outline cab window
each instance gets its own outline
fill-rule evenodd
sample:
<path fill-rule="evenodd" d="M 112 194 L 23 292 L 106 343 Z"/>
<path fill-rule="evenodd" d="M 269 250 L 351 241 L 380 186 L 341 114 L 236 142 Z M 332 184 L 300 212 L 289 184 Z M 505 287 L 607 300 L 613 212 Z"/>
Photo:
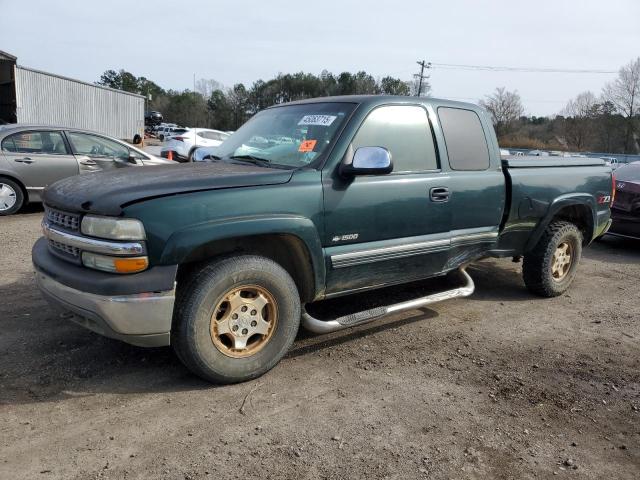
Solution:
<path fill-rule="evenodd" d="M 373 146 L 383 147 L 390 151 L 393 164 L 393 172 L 414 172 L 434 170 L 438 169 L 438 164 L 433 137 L 426 110 L 418 106 L 405 105 L 401 106 L 385 106 L 377 108 L 369 114 L 355 136 L 352 145 L 354 152 L 358 147 Z"/>

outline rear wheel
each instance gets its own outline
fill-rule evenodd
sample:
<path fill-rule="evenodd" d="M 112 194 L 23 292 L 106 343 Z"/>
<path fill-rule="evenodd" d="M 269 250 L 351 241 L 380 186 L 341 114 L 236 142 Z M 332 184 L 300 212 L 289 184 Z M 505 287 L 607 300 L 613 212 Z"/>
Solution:
<path fill-rule="evenodd" d="M 246 255 L 222 259 L 205 267 L 181 288 L 175 314 L 171 342 L 178 356 L 191 371 L 204 379 L 217 383 L 232 383 L 244 381 L 260 376 L 275 366 L 285 354 L 295 339 L 300 321 L 300 303 L 298 291 L 290 275 L 278 264 L 264 257 Z"/>
<path fill-rule="evenodd" d="M 523 278 L 528 289 L 534 293 L 546 297 L 552 297 L 560 295 L 568 289 L 575 276 L 577 266 L 581 257 L 582 247 L 582 235 L 576 225 L 565 221 L 554 221 L 549 225 L 533 250 L 524 256 L 523 269 Z"/>
<path fill-rule="evenodd" d="M 15 214 L 22 206 L 24 202 L 24 195 L 22 190 L 17 183 L 9 179 L 0 177 L 0 216 Z"/>

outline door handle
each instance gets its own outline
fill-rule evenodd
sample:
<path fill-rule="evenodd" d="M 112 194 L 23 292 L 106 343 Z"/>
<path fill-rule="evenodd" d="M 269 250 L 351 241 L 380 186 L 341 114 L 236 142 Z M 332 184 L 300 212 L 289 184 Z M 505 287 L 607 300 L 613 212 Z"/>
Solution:
<path fill-rule="evenodd" d="M 27 157 L 26 157 L 22 159 L 15 159 L 14 161 L 18 163 L 23 163 L 30 164 L 35 162 L 31 159 Z"/>
<path fill-rule="evenodd" d="M 86 166 L 96 166 L 97 164 L 94 160 L 88 159 L 84 160 L 81 160 L 79 163 Z"/>
<path fill-rule="evenodd" d="M 435 187 L 430 189 L 430 197 L 431 201 L 436 202 L 447 202 L 450 197 L 450 192 L 448 188 L 444 187 Z"/>

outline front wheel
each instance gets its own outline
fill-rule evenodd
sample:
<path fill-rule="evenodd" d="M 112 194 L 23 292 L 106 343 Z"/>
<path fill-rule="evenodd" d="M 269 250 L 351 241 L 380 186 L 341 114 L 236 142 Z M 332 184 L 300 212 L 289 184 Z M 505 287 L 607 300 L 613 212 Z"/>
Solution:
<path fill-rule="evenodd" d="M 264 257 L 246 255 L 221 259 L 201 269 L 191 280 L 181 287 L 175 312 L 171 343 L 178 356 L 187 367 L 198 376 L 215 383 L 234 383 L 253 379 L 263 374 L 275 366 L 285 354 L 295 339 L 300 321 L 300 301 L 296 285 L 288 273 L 280 265 Z"/>
<path fill-rule="evenodd" d="M 546 297 L 552 297 L 559 296 L 567 290 L 575 277 L 577 266 L 581 257 L 582 247 L 582 235 L 576 225 L 566 221 L 553 221 L 547 228 L 533 250 L 524 256 L 523 269 L 523 278 L 528 289 L 535 294 Z"/>

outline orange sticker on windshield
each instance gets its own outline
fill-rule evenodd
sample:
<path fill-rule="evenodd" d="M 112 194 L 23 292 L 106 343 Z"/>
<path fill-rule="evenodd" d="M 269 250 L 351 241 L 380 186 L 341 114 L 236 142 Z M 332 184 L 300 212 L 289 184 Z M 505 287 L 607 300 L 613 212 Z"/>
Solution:
<path fill-rule="evenodd" d="M 317 142 L 317 140 L 306 140 L 302 142 L 301 143 L 299 147 L 299 152 L 312 152 Z"/>

